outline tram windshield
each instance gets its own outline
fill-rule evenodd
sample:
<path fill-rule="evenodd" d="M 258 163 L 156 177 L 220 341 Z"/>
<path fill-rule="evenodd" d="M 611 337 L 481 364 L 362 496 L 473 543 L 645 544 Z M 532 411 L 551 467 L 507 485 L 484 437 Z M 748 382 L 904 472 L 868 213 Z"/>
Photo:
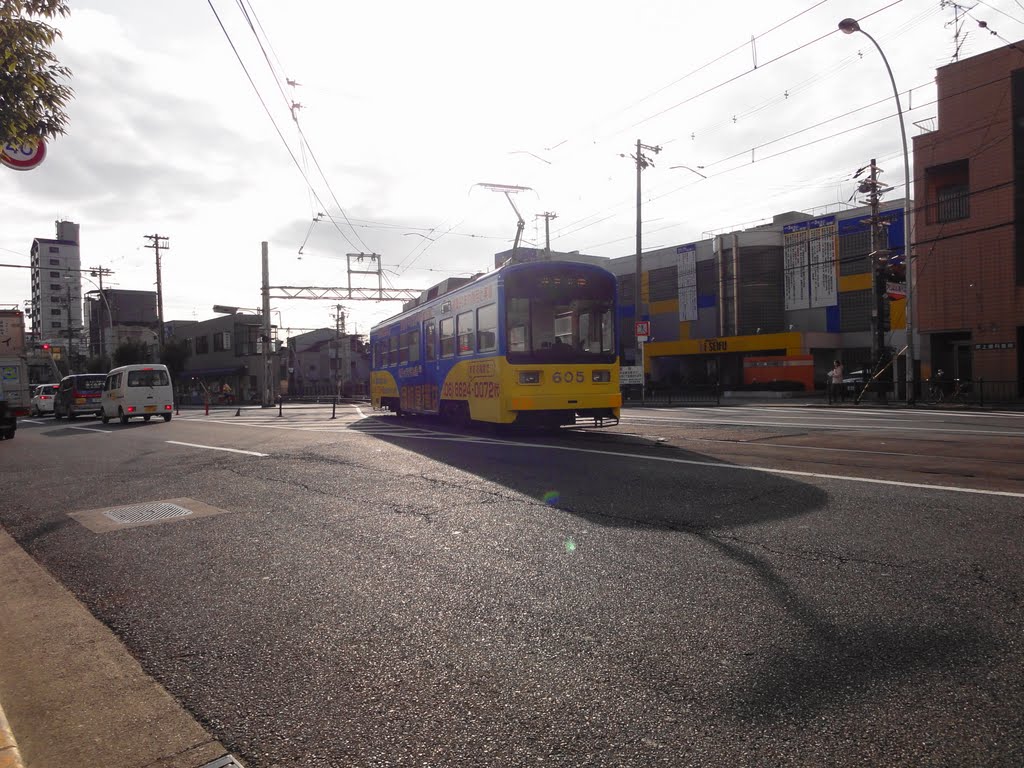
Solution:
<path fill-rule="evenodd" d="M 614 304 L 614 277 L 592 273 L 567 274 L 563 273 L 529 272 L 507 276 L 505 285 L 506 305 L 506 356 L 512 363 L 548 363 L 567 362 L 590 363 L 611 363 L 615 361 Z"/>

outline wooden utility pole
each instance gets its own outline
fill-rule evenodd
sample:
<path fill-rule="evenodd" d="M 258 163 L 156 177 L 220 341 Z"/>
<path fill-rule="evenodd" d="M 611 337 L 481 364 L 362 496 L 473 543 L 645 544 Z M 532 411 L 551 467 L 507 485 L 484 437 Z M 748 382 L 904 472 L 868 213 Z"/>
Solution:
<path fill-rule="evenodd" d="M 162 294 L 161 259 L 160 249 L 169 250 L 169 237 L 154 234 L 143 236 L 151 242 L 146 247 L 155 250 L 157 285 L 158 313 L 159 329 L 158 337 L 160 354 L 163 352 L 164 340 L 164 320 Z"/>

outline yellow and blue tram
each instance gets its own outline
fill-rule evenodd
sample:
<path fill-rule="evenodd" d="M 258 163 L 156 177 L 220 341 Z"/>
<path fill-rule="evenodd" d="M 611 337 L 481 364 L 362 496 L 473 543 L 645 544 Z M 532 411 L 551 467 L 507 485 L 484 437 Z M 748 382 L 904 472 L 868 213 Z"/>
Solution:
<path fill-rule="evenodd" d="M 398 413 L 438 415 L 460 424 L 475 422 L 550 427 L 576 424 L 581 419 L 596 425 L 617 424 L 621 408 L 616 321 L 616 279 L 610 272 L 593 265 L 570 262 L 537 262 L 506 265 L 441 295 L 425 294 L 426 299 L 372 328 L 370 338 L 372 352 L 371 397 L 373 407 Z"/>

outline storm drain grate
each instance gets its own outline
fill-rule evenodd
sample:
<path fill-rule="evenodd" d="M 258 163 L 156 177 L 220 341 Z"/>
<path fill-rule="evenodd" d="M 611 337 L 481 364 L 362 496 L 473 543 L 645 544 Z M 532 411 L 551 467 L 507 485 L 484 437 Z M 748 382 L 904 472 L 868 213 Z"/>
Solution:
<path fill-rule="evenodd" d="M 135 524 L 188 516 L 192 514 L 192 510 L 175 504 L 164 502 L 158 502 L 123 506 L 103 512 L 104 516 L 119 524 Z"/>
<path fill-rule="evenodd" d="M 242 764 L 232 755 L 226 755 L 224 756 L 199 768 L 242 768 Z"/>

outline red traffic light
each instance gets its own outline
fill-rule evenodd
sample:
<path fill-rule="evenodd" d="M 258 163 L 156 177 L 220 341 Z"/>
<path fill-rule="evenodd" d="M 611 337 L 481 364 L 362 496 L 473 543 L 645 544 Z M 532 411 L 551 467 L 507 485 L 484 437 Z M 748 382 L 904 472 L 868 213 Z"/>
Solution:
<path fill-rule="evenodd" d="M 41 345 L 41 349 L 45 351 L 50 349 L 50 345 L 51 344 L 45 343 Z"/>

